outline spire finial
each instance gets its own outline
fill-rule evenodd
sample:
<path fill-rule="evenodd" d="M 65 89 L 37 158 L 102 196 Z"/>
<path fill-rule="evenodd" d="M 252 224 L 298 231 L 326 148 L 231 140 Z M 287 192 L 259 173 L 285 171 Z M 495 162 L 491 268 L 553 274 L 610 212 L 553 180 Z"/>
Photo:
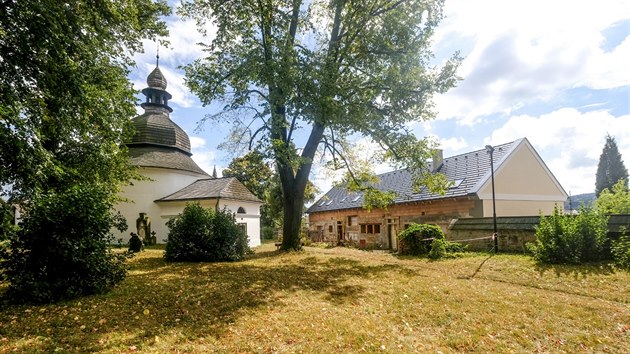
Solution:
<path fill-rule="evenodd" d="M 156 67 L 159 67 L 159 43 L 157 44 L 156 57 Z"/>

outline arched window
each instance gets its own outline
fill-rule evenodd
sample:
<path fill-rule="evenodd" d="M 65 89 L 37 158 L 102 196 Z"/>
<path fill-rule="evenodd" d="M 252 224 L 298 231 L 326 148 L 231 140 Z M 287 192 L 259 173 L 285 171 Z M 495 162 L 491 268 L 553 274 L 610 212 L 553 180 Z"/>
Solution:
<path fill-rule="evenodd" d="M 239 207 L 237 211 L 238 214 L 245 214 L 246 212 L 244 208 L 243 207 Z"/>

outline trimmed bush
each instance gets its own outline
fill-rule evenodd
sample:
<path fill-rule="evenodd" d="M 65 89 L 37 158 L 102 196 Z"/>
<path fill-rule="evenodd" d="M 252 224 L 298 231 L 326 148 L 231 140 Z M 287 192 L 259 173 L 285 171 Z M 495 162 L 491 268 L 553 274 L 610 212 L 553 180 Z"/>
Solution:
<path fill-rule="evenodd" d="M 526 246 L 533 254 L 534 258 L 545 263 L 558 263 L 577 264 L 604 259 L 608 255 L 606 247 L 607 239 L 607 217 L 593 209 L 581 207 L 577 216 L 567 215 L 559 208 L 555 206 L 553 214 L 547 217 L 541 216 L 540 223 L 536 228 L 536 240 Z"/>
<path fill-rule="evenodd" d="M 247 236 L 236 223 L 234 215 L 226 209 L 216 211 L 210 208 L 204 208 L 197 203 L 187 205 L 182 213 L 168 221 L 169 234 L 164 256 L 167 261 L 234 261 L 242 259 L 246 254 L 251 253 L 248 243 Z"/>
<path fill-rule="evenodd" d="M 45 303 L 105 292 L 124 279 L 126 272 L 124 263 L 125 255 L 114 254 L 108 246 L 113 240 L 110 230 L 115 227 L 122 231 L 126 230 L 126 221 L 118 214 L 114 214 L 112 209 L 113 199 L 110 191 L 95 185 L 76 185 L 65 191 L 51 191 L 33 198 L 26 208 L 21 226 L 10 240 L 8 249 L 0 257 L 5 259 L 0 265 L 9 284 L 7 292 L 8 297 L 18 302 L 28 302 Z"/>
<path fill-rule="evenodd" d="M 430 239 L 444 239 L 444 235 L 440 227 L 436 225 L 422 224 L 412 224 L 398 235 L 399 241 L 399 250 L 400 254 L 417 255 L 423 255 L 428 254 L 432 247 L 432 243 Z"/>

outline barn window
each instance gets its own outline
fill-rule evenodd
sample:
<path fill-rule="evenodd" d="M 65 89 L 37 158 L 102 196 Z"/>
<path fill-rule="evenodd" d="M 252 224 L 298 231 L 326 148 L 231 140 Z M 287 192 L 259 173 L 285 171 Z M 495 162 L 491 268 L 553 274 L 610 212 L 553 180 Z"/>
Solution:
<path fill-rule="evenodd" d="M 381 231 L 381 225 L 379 224 L 361 224 L 360 227 L 361 233 L 372 234 L 379 234 Z"/>
<path fill-rule="evenodd" d="M 246 212 L 244 208 L 243 207 L 239 207 L 237 211 L 238 214 L 245 214 Z"/>
<path fill-rule="evenodd" d="M 448 188 L 452 189 L 457 188 L 461 185 L 464 180 L 465 179 L 457 179 L 451 182 L 454 183 Z"/>
<path fill-rule="evenodd" d="M 348 226 L 358 225 L 358 216 L 354 215 L 356 216 L 348 216 Z"/>

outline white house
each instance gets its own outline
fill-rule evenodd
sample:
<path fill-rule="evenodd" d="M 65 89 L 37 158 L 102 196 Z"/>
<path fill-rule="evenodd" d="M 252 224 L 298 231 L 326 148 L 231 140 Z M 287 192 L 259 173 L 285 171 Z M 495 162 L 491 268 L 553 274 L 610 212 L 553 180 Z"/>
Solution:
<path fill-rule="evenodd" d="M 115 232 L 115 237 L 128 241 L 131 232 L 137 232 L 141 238 L 148 238 L 154 231 L 156 242 L 161 243 L 167 239 L 168 231 L 166 223 L 170 218 L 182 212 L 187 202 L 199 202 L 203 207 L 226 208 L 235 213 L 237 223 L 247 232 L 250 247 L 260 246 L 260 207 L 263 203 L 235 178 L 215 178 L 204 171 L 193 161 L 189 138 L 185 131 L 170 119 L 172 108 L 168 106 L 168 101 L 172 96 L 166 91 L 167 81 L 157 66 L 147 77 L 148 87 L 142 90 L 147 100 L 140 105 L 146 113 L 132 119 L 135 129 L 134 137 L 127 144 L 131 158 L 131 163 L 139 167 L 139 172 L 147 178 L 124 188 L 122 194 L 126 201 L 118 204 L 115 208 L 126 218 L 129 229 L 125 233 Z"/>

